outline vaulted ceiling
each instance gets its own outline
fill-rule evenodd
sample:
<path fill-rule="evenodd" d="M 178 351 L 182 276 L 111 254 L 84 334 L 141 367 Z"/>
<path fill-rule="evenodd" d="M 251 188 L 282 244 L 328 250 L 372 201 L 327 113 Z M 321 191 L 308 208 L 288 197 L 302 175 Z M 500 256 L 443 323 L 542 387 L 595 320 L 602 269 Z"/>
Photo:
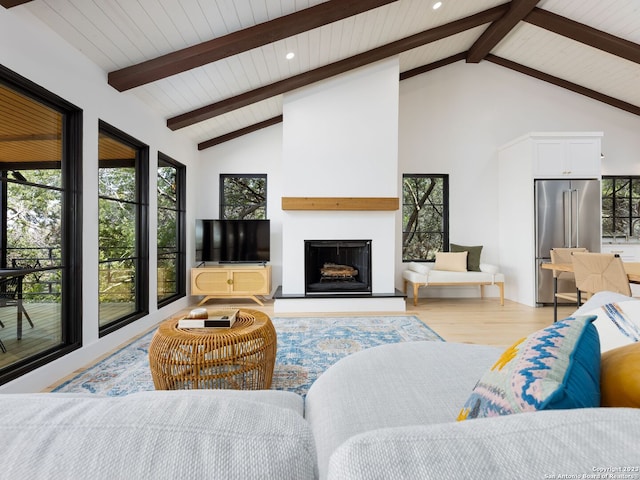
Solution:
<path fill-rule="evenodd" d="M 393 56 L 399 56 L 401 80 L 456 62 L 467 62 L 470 69 L 480 62 L 492 62 L 640 116 L 640 3 L 636 0 L 516 0 L 509 2 L 490 0 L 442 0 L 440 8 L 434 9 L 434 0 L 30 0 L 0 0 L 4 8 L 27 9 L 105 71 L 105 81 L 124 95 L 136 95 L 167 119 L 168 128 L 182 131 L 202 149 L 282 120 L 282 93 Z"/>

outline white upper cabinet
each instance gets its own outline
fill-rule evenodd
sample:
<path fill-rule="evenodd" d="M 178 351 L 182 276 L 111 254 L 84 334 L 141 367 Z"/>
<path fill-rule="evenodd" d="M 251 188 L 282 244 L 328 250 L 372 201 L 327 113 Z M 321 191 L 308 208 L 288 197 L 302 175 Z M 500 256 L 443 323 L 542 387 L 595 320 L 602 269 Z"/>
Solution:
<path fill-rule="evenodd" d="M 601 178 L 601 133 L 586 133 L 584 134 L 564 134 L 565 136 L 550 136 L 543 134 L 531 137 L 533 144 L 533 170 L 534 178 Z"/>

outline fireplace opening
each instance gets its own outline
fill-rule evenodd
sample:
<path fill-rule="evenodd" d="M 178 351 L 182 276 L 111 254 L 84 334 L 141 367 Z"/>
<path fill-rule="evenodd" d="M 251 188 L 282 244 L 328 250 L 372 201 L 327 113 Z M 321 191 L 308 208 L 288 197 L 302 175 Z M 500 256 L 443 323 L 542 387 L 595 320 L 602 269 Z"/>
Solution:
<path fill-rule="evenodd" d="M 305 240 L 305 295 L 358 294 L 371 294 L 371 240 Z"/>

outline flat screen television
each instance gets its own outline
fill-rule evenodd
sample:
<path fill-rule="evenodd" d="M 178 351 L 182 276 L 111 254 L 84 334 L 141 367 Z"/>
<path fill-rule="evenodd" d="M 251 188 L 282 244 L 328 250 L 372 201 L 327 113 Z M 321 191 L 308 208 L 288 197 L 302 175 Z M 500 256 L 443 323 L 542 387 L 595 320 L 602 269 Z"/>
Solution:
<path fill-rule="evenodd" d="M 196 224 L 196 261 L 205 262 L 234 263 L 262 263 L 270 260 L 270 220 L 223 220 L 197 219 Z"/>

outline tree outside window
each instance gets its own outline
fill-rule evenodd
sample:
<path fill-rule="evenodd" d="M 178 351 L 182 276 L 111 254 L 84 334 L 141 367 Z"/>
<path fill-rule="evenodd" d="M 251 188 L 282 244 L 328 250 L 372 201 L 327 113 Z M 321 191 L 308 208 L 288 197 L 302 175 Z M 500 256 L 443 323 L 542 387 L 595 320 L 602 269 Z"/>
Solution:
<path fill-rule="evenodd" d="M 185 279 L 185 185 L 186 167 L 159 152 L 158 158 L 157 181 L 157 294 L 158 305 L 162 306 L 186 295 Z"/>
<path fill-rule="evenodd" d="M 603 236 L 609 237 L 616 236 L 640 237 L 640 176 L 602 176 L 602 228 Z"/>
<path fill-rule="evenodd" d="M 104 122 L 100 122 L 99 143 L 98 195 L 99 217 L 99 315 L 100 336 L 104 335 L 133 321 L 148 313 L 148 147 Z"/>
<path fill-rule="evenodd" d="M 403 261 L 434 261 L 436 252 L 448 250 L 449 238 L 448 201 L 448 175 L 416 174 L 403 174 L 403 223 L 402 256 Z"/>
<path fill-rule="evenodd" d="M 222 174 L 220 177 L 220 219 L 267 219 L 267 174 Z"/>

